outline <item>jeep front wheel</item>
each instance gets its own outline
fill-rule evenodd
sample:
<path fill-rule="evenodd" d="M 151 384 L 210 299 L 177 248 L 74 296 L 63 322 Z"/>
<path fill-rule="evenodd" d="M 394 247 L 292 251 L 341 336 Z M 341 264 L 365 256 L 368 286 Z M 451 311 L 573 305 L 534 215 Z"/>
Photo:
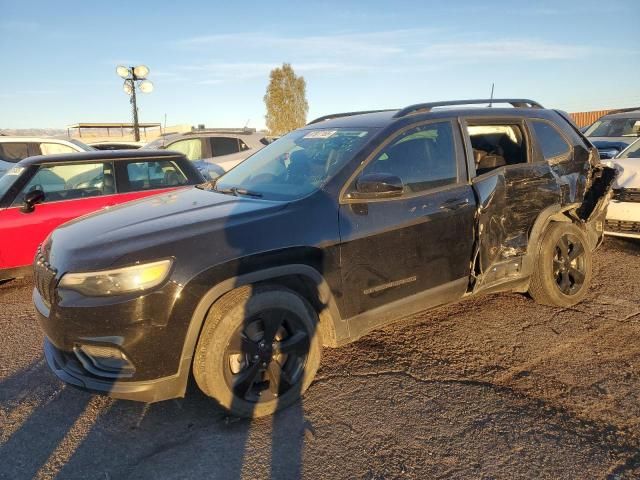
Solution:
<path fill-rule="evenodd" d="M 564 222 L 558 222 L 550 225 L 543 237 L 529 288 L 529 292 L 536 302 L 548 305 L 565 307 L 574 305 L 583 300 L 588 291 L 592 275 L 592 255 L 585 233 L 576 225 Z"/>
<path fill-rule="evenodd" d="M 212 308 L 207 318 L 197 346 L 193 369 L 196 381 L 201 390 L 235 415 L 245 417 L 258 417 L 271 414 L 295 402 L 310 385 L 318 369 L 321 355 L 321 342 L 317 328 L 318 317 L 311 305 L 303 297 L 288 289 L 279 287 L 247 286 L 233 291 L 221 298 Z"/>

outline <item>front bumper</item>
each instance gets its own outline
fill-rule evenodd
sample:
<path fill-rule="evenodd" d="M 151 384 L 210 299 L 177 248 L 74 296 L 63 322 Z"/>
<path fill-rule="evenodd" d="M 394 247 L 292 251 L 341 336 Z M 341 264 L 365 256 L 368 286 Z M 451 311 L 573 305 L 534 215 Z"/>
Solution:
<path fill-rule="evenodd" d="M 171 300 L 176 298 L 173 285 L 167 287 L 171 290 L 162 289 L 155 293 L 117 301 L 112 298 L 89 299 L 69 294 L 61 295 L 54 289 L 52 302 L 48 302 L 36 287 L 33 292 L 33 302 L 40 325 L 45 334 L 45 357 L 50 368 L 61 380 L 83 389 L 103 392 L 114 398 L 151 402 L 184 396 L 192 358 L 181 356 L 185 327 L 172 320 L 169 312 L 173 311 Z"/>
<path fill-rule="evenodd" d="M 73 353 L 63 352 L 57 348 L 45 337 L 44 350 L 45 356 L 48 366 L 57 377 L 67 383 L 85 390 L 104 393 L 113 398 L 131 400 L 151 403 L 184 396 L 187 377 L 179 373 L 173 376 L 151 380 L 136 382 L 127 382 L 115 380 L 111 381 L 97 378 L 85 369 Z M 191 362 L 187 361 L 179 370 L 188 373 Z"/>
<path fill-rule="evenodd" d="M 630 238 L 636 238 L 640 239 L 640 202 L 624 202 L 616 200 L 612 200 L 609 204 L 607 212 L 605 227 L 605 233 L 609 235 Z"/>

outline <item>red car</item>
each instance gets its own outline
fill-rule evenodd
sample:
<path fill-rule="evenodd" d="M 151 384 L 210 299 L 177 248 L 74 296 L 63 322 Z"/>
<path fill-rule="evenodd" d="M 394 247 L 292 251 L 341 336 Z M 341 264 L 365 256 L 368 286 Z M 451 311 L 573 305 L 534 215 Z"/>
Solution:
<path fill-rule="evenodd" d="M 37 247 L 56 227 L 70 220 L 92 212 L 136 199 L 204 182 L 202 175 L 183 155 L 168 151 L 102 151 L 30 157 L 19 162 L 0 179 L 0 280 L 22 276 L 30 270 Z"/>

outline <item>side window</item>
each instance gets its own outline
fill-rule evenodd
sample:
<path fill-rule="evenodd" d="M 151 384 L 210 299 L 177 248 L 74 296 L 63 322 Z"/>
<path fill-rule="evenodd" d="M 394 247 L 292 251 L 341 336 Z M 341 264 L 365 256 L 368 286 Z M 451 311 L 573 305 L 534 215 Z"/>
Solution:
<path fill-rule="evenodd" d="M 193 139 L 187 139 L 178 141 L 171 144 L 167 146 L 167 149 L 170 150 L 179 152 L 185 155 L 187 159 L 193 161 L 197 161 L 203 159 L 202 150 L 202 141 L 198 138 Z"/>
<path fill-rule="evenodd" d="M 469 125 L 467 129 L 472 147 L 477 176 L 500 167 L 523 163 L 527 163 L 527 147 L 524 134 L 520 126 L 516 124 L 503 124 L 481 125 Z"/>
<path fill-rule="evenodd" d="M 8 143 L 0 143 L 0 159 L 5 161 L 15 163 L 29 156 L 28 147 L 27 143 L 10 142 Z"/>
<path fill-rule="evenodd" d="M 120 190 L 126 192 L 141 191 L 153 189 L 174 187 L 187 184 L 188 180 L 184 173 L 181 171 L 175 162 L 166 160 L 158 160 L 156 161 L 133 162 L 126 164 L 126 180 L 125 185 L 122 185 Z"/>
<path fill-rule="evenodd" d="M 209 140 L 210 140 L 213 154 L 213 157 L 223 156 L 239 152 L 240 150 L 239 143 L 237 138 L 227 137 L 210 137 Z"/>
<path fill-rule="evenodd" d="M 547 160 L 554 159 L 567 156 L 570 151 L 570 147 L 569 145 L 562 136 L 552 125 L 546 122 L 537 120 L 532 120 L 532 126 L 538 141 L 539 146 L 546 161 Z"/>
<path fill-rule="evenodd" d="M 13 206 L 23 204 L 25 194 L 34 190 L 42 190 L 45 194 L 44 203 L 66 200 L 78 199 L 115 193 L 113 178 L 113 169 L 110 163 L 95 163 L 87 164 L 44 165 L 40 167 L 36 173 L 14 200 Z"/>
<path fill-rule="evenodd" d="M 69 146 L 63 144 L 51 143 L 40 143 L 40 149 L 42 154 L 45 155 L 55 154 L 72 153 L 77 152 L 77 150 Z"/>
<path fill-rule="evenodd" d="M 363 169 L 362 174 L 379 173 L 385 173 L 400 177 L 407 193 L 419 192 L 457 182 L 457 172 L 455 148 L 452 129 L 450 122 L 439 122 L 425 125 L 409 129 L 384 148 L 382 152 Z"/>
<path fill-rule="evenodd" d="M 245 151 L 250 149 L 243 140 L 239 139 L 238 140 L 240 151 Z"/>

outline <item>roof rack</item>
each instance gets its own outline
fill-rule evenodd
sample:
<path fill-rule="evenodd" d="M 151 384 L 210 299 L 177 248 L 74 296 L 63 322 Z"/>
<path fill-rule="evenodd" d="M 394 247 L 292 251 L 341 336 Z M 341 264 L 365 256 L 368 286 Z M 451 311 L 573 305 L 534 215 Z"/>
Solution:
<path fill-rule="evenodd" d="M 358 111 L 341 113 L 326 115 L 315 119 L 306 125 L 309 125 L 336 118 L 352 116 L 363 114 L 376 113 L 396 110 L 394 109 L 380 109 L 378 110 Z"/>
<path fill-rule="evenodd" d="M 473 99 L 471 100 L 459 100 L 436 102 L 424 103 L 411 105 L 400 110 L 394 115 L 394 118 L 398 118 L 415 113 L 422 112 L 428 112 L 437 107 L 464 105 L 485 104 L 491 105 L 495 103 L 510 104 L 515 108 L 544 108 L 540 103 L 527 99 Z"/>

